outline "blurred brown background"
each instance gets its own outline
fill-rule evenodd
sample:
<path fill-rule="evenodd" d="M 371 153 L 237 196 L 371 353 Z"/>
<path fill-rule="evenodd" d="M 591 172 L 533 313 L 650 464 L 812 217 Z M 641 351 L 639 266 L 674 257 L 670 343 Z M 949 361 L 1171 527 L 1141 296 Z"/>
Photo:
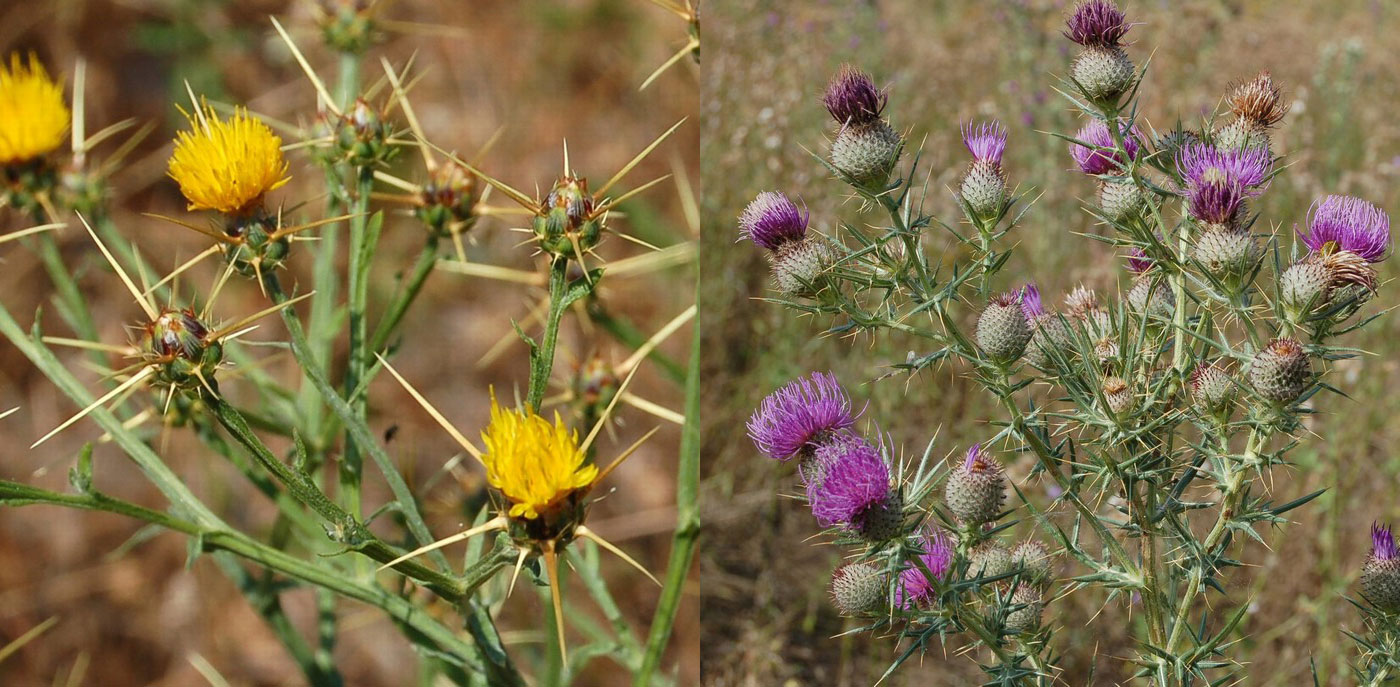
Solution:
<path fill-rule="evenodd" d="M 686 41 L 683 21 L 644 0 L 398 1 L 379 6 L 385 39 L 364 58 L 365 81 L 380 79 L 379 55 L 400 67 L 414 54 L 418 81 L 409 94 L 429 138 L 445 149 L 473 153 L 501 126 L 504 134 L 480 164 L 490 174 L 530 193 L 553 183 L 567 138 L 574 167 L 598 185 L 671 124 L 698 111 L 697 69 L 686 59 L 641 93 L 641 81 Z M 205 660 L 233 685 L 296 685 L 303 679 L 259 617 L 207 558 L 185 568 L 185 540 L 171 533 L 129 540 L 141 527 L 117 516 L 44 507 L 0 510 L 0 646 L 52 617 L 57 625 L 0 664 L 3 685 L 206 685 L 192 664 Z M 314 119 L 314 92 L 267 19 L 278 16 L 326 81 L 334 81 L 335 57 L 322 46 L 310 1 L 62 0 L 0 3 L 0 53 L 35 51 L 51 72 L 71 78 L 76 59 L 87 59 L 87 132 L 128 117 L 158 125 L 112 182 L 117 225 L 155 265 L 167 270 L 209 245 L 198 235 L 136 214 L 147 211 L 192 219 L 164 169 L 174 131 L 185 125 L 172 103 L 189 104 L 183 86 L 285 121 L 309 123 Z M 489 384 L 507 399 L 526 386 L 525 350 L 518 340 L 487 364 L 479 361 L 540 298 L 533 288 L 437 271 L 404 325 L 406 340 L 394 364 L 469 437 L 486 423 Z M 594 509 L 589 524 L 658 574 L 664 571 L 673 527 L 678 427 L 626 408 L 616 437 L 603 436 L 599 454 L 612 456 L 656 424 L 663 430 L 608 481 L 617 490 Z M 0 346 L 0 406 L 23 409 L 0 423 L 0 476 L 62 491 L 78 447 L 99 435 L 92 423 L 81 423 L 35 451 L 24 447 L 77 410 L 11 346 Z M 627 188 L 667 173 L 680 175 L 643 194 L 614 225 L 656 243 L 677 243 L 695 236 L 692 182 L 698 178 L 697 128 L 692 120 L 628 177 Z M 421 486 L 457 450 L 451 439 L 385 374 L 371 387 L 371 429 L 398 430 L 388 447 L 412 484 Z M 378 612 L 343 603 L 337 661 L 350 685 L 407 685 L 415 680 L 411 649 Z M 234 471 L 177 428 L 164 454 L 177 472 L 228 522 L 262 537 L 274 511 Z M 683 264 L 658 272 L 608 280 L 603 304 L 650 334 L 693 302 L 693 268 Z M 61 234 L 66 256 L 92 303 L 107 342 L 126 342 L 124 326 L 140 315 L 83 233 L 70 229 Z M 9 243 L 0 250 L 0 288 L 6 307 L 25 325 L 51 294 L 48 280 L 30 253 Z M 381 307 L 422 244 L 422 226 L 391 208 L 375 267 L 370 308 Z M 470 260 L 528 270 L 540 268 L 513 231 L 519 217 L 492 217 L 473 229 Z M 481 470 L 469 465 L 470 484 L 441 480 L 420 495 L 434 532 L 443 537 L 462 528 L 465 504 L 481 499 Z M 645 637 L 659 591 L 614 558 L 603 567 L 628 623 Z M 99 488 L 157 509 L 165 503 L 119 452 L 103 445 L 94 457 Z M 506 602 L 499 621 L 507 642 L 518 652 L 536 651 L 545 615 L 538 596 L 527 588 Z M 697 611 L 691 588 L 684 598 L 665 666 L 688 685 L 698 682 Z M 555 374 L 564 380 L 576 360 L 595 350 L 618 363 L 630 352 L 593 329 L 568 324 Z M 315 218 L 324 196 L 320 173 L 299 150 L 289 154 L 293 182 L 271 196 L 272 203 L 310 202 L 305 215 Z M 267 305 L 252 281 L 234 279 L 220 298 L 215 315 L 231 320 Z M 646 364 L 632 387 L 646 399 L 679 410 L 681 388 Z M 250 347 L 272 373 L 294 384 L 299 375 L 289 353 Z M 283 600 L 304 631 L 314 623 L 313 596 L 303 588 Z M 626 674 L 598 659 L 577 684 L 617 684 Z M 309 244 L 299 244 L 284 283 L 310 283 Z M 408 149 L 396 160 L 394 174 L 421 182 L 421 158 Z M 189 272 L 185 288 L 208 289 L 218 268 L 212 260 Z M 647 252 L 614 236 L 600 252 L 610 260 Z M 364 502 L 373 508 L 388 499 L 387 490 L 370 469 Z M 661 348 L 683 361 L 689 342 L 688 326 Z M 286 340 L 274 317 L 248 339 Z M 576 608 L 603 621 L 580 586 L 571 595 Z M 0 209 L 0 230 L 28 227 L 25 219 Z M 46 333 L 68 335 L 58 317 L 45 318 Z M 98 380 L 65 351 L 84 380 Z M 237 399 L 239 385 L 231 381 L 222 389 Z"/>
<path fill-rule="evenodd" d="M 782 190 L 808 203 L 814 229 L 832 235 L 838 221 L 872 222 L 801 146 L 825 155 L 830 122 L 818 98 L 838 64 L 850 60 L 892 88 L 887 116 L 923 150 L 923 170 L 931 170 L 929 211 L 946 220 L 958 217 L 950 192 L 967 165 L 958 122 L 999 117 L 1011 130 L 1006 165 L 1012 184 L 1045 192 L 1010 239 L 1019 245 L 999 290 L 1034 278 L 1050 301 L 1080 282 L 1112 295 L 1127 284 L 1121 265 L 1103 245 L 1071 233 L 1098 231 L 1080 205 L 1093 200 L 1093 183 L 1074 171 L 1064 143 L 1043 132 L 1073 133 L 1081 124 L 1051 86 L 1068 68 L 1074 46 L 1060 35 L 1070 2 L 1002 0 L 972 3 L 918 0 L 825 1 L 719 0 L 709 3 L 703 87 L 702 330 L 706 339 L 704 425 L 703 665 L 707 686 L 872 685 L 897 654 L 892 640 L 865 636 L 831 638 L 850 626 L 828 605 L 825 586 L 839 553 L 808 538 L 819 530 L 798 499 L 796 476 L 758 455 L 742 425 L 763 395 L 809 370 L 834 370 L 906 453 L 918 453 L 937 431 L 939 456 L 992 434 L 985 421 L 1002 415 L 952 367 L 912 379 L 868 384 L 921 343 L 884 336 L 856 341 L 818 336 L 830 322 L 812 320 L 753 299 L 767 294 L 767 268 L 759 249 L 737 239 L 735 217 L 759 190 Z M 1399 4 L 1391 2 L 1276 2 L 1269 0 L 1121 1 L 1133 23 L 1128 54 L 1140 65 L 1153 55 L 1143 92 L 1143 115 L 1161 131 L 1180 119 L 1196 127 L 1232 84 L 1268 68 L 1294 101 L 1293 110 L 1276 133 L 1274 147 L 1292 166 L 1259 202 L 1263 220 L 1285 232 L 1304 219 L 1309 202 L 1322 193 L 1353 193 L 1400 213 L 1400 130 L 1396 121 Z M 1230 572 L 1232 601 L 1250 603 L 1240 638 L 1247 685 L 1309 685 L 1308 660 L 1315 659 L 1324 685 L 1351 685 L 1344 667 L 1352 648 L 1342 629 L 1358 629 L 1359 617 L 1346 601 L 1368 549 L 1370 522 L 1400 519 L 1394 491 L 1400 460 L 1395 454 L 1400 319 L 1388 316 L 1348 342 L 1375 354 L 1338 365 L 1329 380 L 1357 400 L 1327 396 L 1303 446 L 1290 454 L 1298 468 L 1273 471 L 1270 487 L 1281 502 L 1326 486 L 1328 494 L 1290 515 L 1295 523 L 1282 531 L 1261 531 L 1270 546 L 1244 549 L 1245 568 Z M 1102 600 L 1086 590 L 1048 607 L 1069 685 L 1119 685 L 1129 670 L 1120 659 L 1133 653 L 1125 609 L 1112 606 L 1090 624 Z M 954 644 L 910 663 L 883 685 L 967 685 L 985 679 Z M 1383 290 L 1381 306 L 1397 302 L 1394 284 Z M 1034 498 L 1044 493 L 1040 483 L 1021 483 Z M 948 246 L 934 229 L 929 251 Z M 1383 279 L 1396 275 L 1394 258 L 1382 266 Z"/>

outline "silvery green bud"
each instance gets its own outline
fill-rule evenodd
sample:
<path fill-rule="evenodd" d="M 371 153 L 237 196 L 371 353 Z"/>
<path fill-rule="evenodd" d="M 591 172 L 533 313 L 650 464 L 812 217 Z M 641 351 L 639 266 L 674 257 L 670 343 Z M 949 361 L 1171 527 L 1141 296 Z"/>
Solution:
<path fill-rule="evenodd" d="M 1281 299 L 1287 313 L 1295 320 L 1327 302 L 1331 289 L 1331 274 L 1326 265 L 1316 260 L 1306 259 L 1290 266 L 1279 277 Z"/>
<path fill-rule="evenodd" d="M 840 566 L 833 572 L 830 591 L 833 604 L 843 616 L 856 616 L 872 612 L 881 607 L 885 600 L 886 588 L 881 571 L 875 564 L 868 562 L 856 562 Z"/>
<path fill-rule="evenodd" d="M 1010 600 L 1012 604 L 1022 606 L 1007 615 L 1005 623 L 1006 629 L 1013 632 L 1027 632 L 1035 630 L 1040 624 L 1043 607 L 1043 600 L 1041 592 L 1035 586 L 1023 585 L 1017 588 Z"/>
<path fill-rule="evenodd" d="M 1193 400 L 1198 410 L 1205 413 L 1214 413 L 1227 407 L 1233 399 L 1235 392 L 1235 385 L 1228 373 L 1211 363 L 1199 363 L 1192 372 L 1189 383 Z"/>
<path fill-rule="evenodd" d="M 1241 274 L 1251 266 L 1255 258 L 1255 242 L 1248 232 L 1240 232 L 1221 227 L 1211 227 L 1202 232 L 1196 242 L 1193 255 L 1209 273 L 1219 279 Z"/>
<path fill-rule="evenodd" d="M 1103 379 L 1101 389 L 1110 411 L 1115 415 L 1124 413 L 1132 408 L 1135 400 L 1131 388 L 1127 382 L 1120 377 L 1112 376 Z"/>
<path fill-rule="evenodd" d="M 1001 512 L 1005 496 L 1005 482 L 1004 471 L 997 461 L 977 444 L 970 448 L 963 464 L 951 472 L 945 485 L 945 500 L 949 509 L 960 521 L 973 525 L 978 525 L 995 519 Z"/>
<path fill-rule="evenodd" d="M 1020 357 L 1031 337 L 1030 326 L 1017 293 L 1009 292 L 994 297 L 979 318 L 975 334 L 978 345 L 989 358 L 998 363 L 1009 363 Z"/>
<path fill-rule="evenodd" d="M 960 185 L 960 196 L 975 216 L 982 219 L 993 219 L 999 216 L 1006 203 L 1007 194 L 1006 181 L 1000 167 L 991 161 L 978 160 L 971 164 Z"/>
<path fill-rule="evenodd" d="M 832 144 L 831 161 L 833 166 L 848 176 L 858 185 L 875 188 L 884 186 L 896 163 L 901 149 L 901 138 L 883 119 L 878 119 L 864 124 L 853 124 L 843 127 Z"/>
<path fill-rule="evenodd" d="M 1046 312 L 1037 317 L 1034 323 L 1034 330 L 1025 352 L 1026 360 L 1040 369 L 1049 368 L 1052 362 L 1051 350 L 1063 350 L 1070 344 L 1071 334 L 1067 325 L 1059 314 L 1052 312 Z"/>
<path fill-rule="evenodd" d="M 836 258 L 836 252 L 832 245 L 819 236 L 810 236 L 801 240 L 788 242 L 779 247 L 771 256 L 771 265 L 774 282 L 777 289 L 786 294 L 798 296 L 814 296 L 820 289 L 819 282 L 824 272 Z"/>
<path fill-rule="evenodd" d="M 1150 319 L 1170 319 L 1175 313 L 1175 301 L 1174 294 L 1164 280 L 1154 280 L 1150 275 L 1143 275 L 1138 278 L 1127 294 L 1126 299 L 1132 311 L 1140 315 L 1146 316 Z"/>
<path fill-rule="evenodd" d="M 1254 357 L 1249 372 L 1250 383 L 1255 390 L 1266 399 L 1279 404 L 1287 404 L 1296 400 L 1306 389 L 1312 373 L 1308 357 L 1299 342 L 1286 338 L 1279 338 L 1272 341 Z"/>
<path fill-rule="evenodd" d="M 1261 128 L 1253 128 L 1246 122 L 1238 119 L 1214 132 L 1214 142 L 1217 148 L 1223 151 L 1240 151 L 1248 149 L 1262 149 L 1272 156 L 1270 139 L 1267 131 Z"/>
<path fill-rule="evenodd" d="M 1019 544 L 1011 550 L 1013 565 L 1019 566 L 1025 570 L 1025 576 L 1031 581 L 1040 584 L 1047 583 L 1053 575 L 1053 563 L 1050 555 L 1042 543 L 1035 540 L 1028 540 Z"/>
<path fill-rule="evenodd" d="M 1117 47 L 1096 47 L 1087 47 L 1076 59 L 1071 66 L 1070 75 L 1084 90 L 1088 97 L 1098 103 L 1114 102 L 1124 93 L 1132 87 L 1135 75 L 1134 65 L 1123 50 Z"/>
<path fill-rule="evenodd" d="M 973 578 L 988 578 L 997 577 L 1012 572 L 1016 567 L 1011 551 L 993 541 L 987 541 L 972 549 L 968 555 L 969 560 L 968 577 Z"/>
<path fill-rule="evenodd" d="M 892 489 L 881 506 L 865 510 L 862 517 L 856 525 L 856 531 L 864 540 L 872 542 L 885 542 L 904 534 L 903 493 L 898 489 Z"/>
<path fill-rule="evenodd" d="M 1378 607 L 1388 611 L 1400 611 L 1400 552 L 1396 546 L 1390 527 L 1373 524 L 1372 529 L 1373 547 L 1365 563 L 1360 580 L 1363 596 Z"/>
<path fill-rule="evenodd" d="M 1139 215 L 1147 206 L 1148 198 L 1137 184 L 1131 181 L 1105 181 L 1100 184 L 1098 193 L 1100 210 L 1107 219 L 1120 222 L 1126 221 Z"/>

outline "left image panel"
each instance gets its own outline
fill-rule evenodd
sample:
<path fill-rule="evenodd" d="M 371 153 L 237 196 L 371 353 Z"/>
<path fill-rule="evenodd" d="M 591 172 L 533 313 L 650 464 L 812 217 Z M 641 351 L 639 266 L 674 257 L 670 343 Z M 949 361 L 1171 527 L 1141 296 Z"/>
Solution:
<path fill-rule="evenodd" d="M 692 560 L 698 534 L 695 339 L 699 18 L 688 0 L 546 0 L 440 3 L 427 0 L 263 0 L 248 2 L 94 0 L 86 3 L 12 3 L 0 8 L 0 443 L 0 683 L 22 685 L 271 685 L 354 686 L 699 685 L 699 628 Z"/>

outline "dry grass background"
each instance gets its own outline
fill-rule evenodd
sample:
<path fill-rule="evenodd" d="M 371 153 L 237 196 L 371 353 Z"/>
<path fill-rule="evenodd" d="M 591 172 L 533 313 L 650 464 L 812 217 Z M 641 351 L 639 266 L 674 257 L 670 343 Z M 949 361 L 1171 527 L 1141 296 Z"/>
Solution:
<path fill-rule="evenodd" d="M 1012 181 L 1045 192 L 1013 239 L 1020 243 L 1003 287 L 1034 278 L 1054 298 L 1080 281 L 1112 294 L 1126 285 L 1120 266 L 1100 244 L 1072 234 L 1097 230 L 1080 206 L 1093 195 L 1092 183 L 1073 171 L 1064 143 L 1036 130 L 1072 133 L 1080 124 L 1049 85 L 1067 69 L 1071 45 L 1059 35 L 1067 3 L 1031 0 L 968 3 L 914 0 L 789 3 L 766 0 L 713 0 L 708 7 L 703 87 L 702 329 L 706 342 L 704 416 L 703 666 L 705 683 L 714 687 L 872 684 L 896 652 L 890 641 L 863 636 L 832 639 L 847 626 L 826 603 L 824 586 L 838 551 L 805 540 L 818 530 L 795 494 L 795 476 L 758 456 L 742 430 L 749 411 L 772 388 L 812 369 L 833 369 L 907 451 L 918 451 L 937 430 L 940 455 L 985 437 L 995 410 L 954 368 L 910 380 L 867 384 L 919 343 L 885 336 L 855 342 L 819 336 L 827 322 L 813 322 L 754 299 L 766 293 L 766 265 L 752 244 L 735 244 L 734 218 L 756 191 L 778 189 L 800 196 L 811 208 L 814 228 L 830 234 L 839 220 L 861 222 L 857 207 L 799 146 L 824 152 L 828 121 L 817 99 L 831 71 L 850 60 L 891 86 L 890 119 L 923 146 L 932 189 L 954 185 L 966 162 L 956 129 L 961 120 L 998 117 L 1012 129 L 1006 164 Z M 1396 124 L 1399 5 L 1387 2 L 1275 2 L 1267 0 L 1124 1 L 1134 27 L 1130 53 L 1139 64 L 1152 52 L 1142 111 L 1160 129 L 1210 113 L 1230 83 L 1269 68 L 1294 99 L 1294 109 L 1274 138 L 1293 166 L 1262 199 L 1263 219 L 1288 232 L 1319 193 L 1358 194 L 1400 214 L 1400 128 Z M 1271 488 L 1283 500 L 1326 486 L 1328 494 L 1297 512 L 1287 530 L 1262 531 L 1269 548 L 1248 548 L 1245 569 L 1231 574 L 1231 602 L 1251 604 L 1240 638 L 1246 685 L 1305 685 L 1311 658 L 1327 686 L 1350 684 L 1343 666 L 1351 646 L 1340 630 L 1358 627 L 1357 614 L 1340 596 L 1352 593 L 1372 520 L 1400 519 L 1394 493 L 1400 458 L 1395 455 L 1400 320 L 1390 315 L 1353 342 L 1375 354 L 1337 366 L 1330 380 L 1357 400 L 1328 397 L 1310 428 L 1318 435 L 1292 454 L 1297 469 L 1275 472 Z M 1119 685 L 1133 649 L 1127 609 L 1115 606 L 1095 617 L 1101 598 L 1082 591 L 1049 608 L 1070 684 Z M 979 673 L 954 645 L 907 666 L 884 685 L 974 685 Z M 946 193 L 931 210 L 946 219 L 957 216 Z M 1396 259 L 1383 265 L 1383 278 L 1395 277 Z M 1393 283 L 1380 302 L 1398 301 Z"/>
<path fill-rule="evenodd" d="M 641 80 L 684 42 L 684 26 L 672 15 L 641 0 L 497 0 L 455 3 L 402 0 L 384 4 L 383 17 L 398 21 L 368 56 L 364 74 L 378 79 L 380 54 L 399 65 L 416 52 L 422 79 L 410 94 L 429 137 L 446 149 L 473 152 L 500 126 L 505 134 L 481 165 L 493 175 L 527 191 L 553 183 L 567 138 L 575 168 L 599 184 L 668 126 L 698 110 L 697 71 L 688 60 L 639 94 Z M 303 680 L 272 635 L 213 564 L 200 560 L 186 568 L 184 540 L 166 533 L 120 549 L 140 527 L 117 516 L 34 507 L 0 511 L 0 646 L 53 616 L 56 626 L 0 665 L 4 685 L 204 685 L 189 659 L 201 655 L 234 685 L 292 685 Z M 266 19 L 278 15 L 329 81 L 336 59 L 320 46 L 308 1 L 61 0 L 0 4 L 0 52 L 35 50 L 52 71 L 70 75 L 77 57 L 88 59 L 88 132 L 129 116 L 160 125 L 114 181 L 116 223 L 156 265 L 169 268 L 208 245 L 196 235 L 137 215 L 144 210 L 183 217 L 183 201 L 164 173 L 186 78 L 196 89 L 287 121 L 311 121 L 315 96 Z M 524 348 L 519 343 L 490 365 L 477 361 L 539 297 L 529 288 L 439 272 L 433 275 L 404 328 L 408 338 L 394 364 L 470 436 L 486 421 L 488 383 L 508 398 L 526 383 Z M 0 476 L 60 490 L 80 444 L 98 436 L 92 424 L 80 424 L 35 452 L 23 448 L 76 410 L 14 348 L 0 345 L 0 405 L 24 407 L 0 426 Z M 594 510 L 590 524 L 656 571 L 664 570 L 674 516 L 674 477 L 679 431 L 669 424 L 610 481 L 617 491 Z M 406 685 L 415 682 L 412 651 L 382 616 L 364 606 L 341 606 L 343 632 L 335 655 L 350 685 Z M 179 429 L 171 433 L 167 460 L 213 508 L 236 526 L 261 534 L 271 524 L 273 510 L 232 470 Z M 421 485 L 455 450 L 452 441 L 385 375 L 371 388 L 371 428 L 399 430 L 389 447 L 412 483 Z M 682 266 L 648 276 L 611 279 L 603 304 L 650 333 L 677 314 L 693 299 L 693 271 Z M 125 341 L 123 325 L 139 315 L 86 237 L 69 229 L 63 247 L 109 341 Z M 661 244 L 694 238 L 679 188 L 668 182 L 630 203 L 621 225 Z M 21 322 L 49 299 L 50 284 L 30 254 L 11 244 L 0 258 L 0 294 Z M 390 215 L 375 268 L 370 305 L 383 304 L 422 243 L 422 228 L 410 218 Z M 471 260 L 536 270 L 510 219 L 491 218 L 475 228 Z M 94 460 L 102 490 L 157 508 L 164 502 L 118 451 L 100 446 Z M 691 122 L 628 178 L 631 185 L 674 171 L 698 178 L 697 127 Z M 465 489 L 448 479 L 423 496 L 431 527 L 442 536 L 461 527 L 466 503 L 481 503 L 481 475 Z M 630 623 L 645 633 L 658 591 L 614 559 L 604 569 Z M 535 652 L 545 612 L 534 594 L 517 592 L 501 616 L 504 635 L 521 652 Z M 685 685 L 698 682 L 697 615 L 692 589 L 685 597 L 667 663 Z M 320 174 L 301 153 L 291 155 L 294 182 L 271 199 L 320 207 Z M 596 332 L 571 325 L 560 348 L 579 358 L 595 349 L 619 362 L 629 352 Z M 216 308 L 225 317 L 252 312 L 266 305 L 253 282 L 234 280 Z M 651 400 L 678 409 L 681 389 L 647 365 L 633 388 Z M 625 410 L 626 425 L 600 449 L 612 454 L 659 422 Z M 288 610 L 304 630 L 314 624 L 314 603 L 308 590 L 288 593 Z M 249 349 L 286 380 L 298 379 L 291 356 L 271 349 Z M 616 684 L 622 674 L 601 660 L 578 684 Z M 308 244 L 301 244 L 286 281 L 309 283 Z M 409 150 L 398 158 L 399 176 L 421 180 L 421 160 Z M 687 355 L 688 327 L 662 348 L 675 359 Z M 602 252 L 610 257 L 640 254 L 643 250 L 613 238 Z M 274 317 L 251 339 L 286 339 Z M 383 504 L 388 490 L 370 478 L 365 503 Z M 195 269 L 187 285 L 212 284 L 215 265 Z M 581 586 L 571 593 L 579 613 L 597 615 Z M 0 210 L 4 230 L 28 226 L 23 219 Z M 63 334 L 58 318 L 47 317 L 46 329 Z M 570 369 L 563 354 L 555 372 Z M 237 398 L 236 382 L 223 387 Z"/>

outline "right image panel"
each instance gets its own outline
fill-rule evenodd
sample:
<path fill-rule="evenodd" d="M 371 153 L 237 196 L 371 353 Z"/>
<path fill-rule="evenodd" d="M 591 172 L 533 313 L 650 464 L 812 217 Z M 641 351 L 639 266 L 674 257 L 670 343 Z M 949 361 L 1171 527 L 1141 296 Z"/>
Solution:
<path fill-rule="evenodd" d="M 709 0 L 706 11 L 701 158 L 703 185 L 700 315 L 703 357 L 702 683 L 716 687 L 759 685 L 1384 685 L 1400 675 L 1400 556 L 1390 526 L 1397 521 L 1397 323 L 1390 218 L 1400 199 L 1394 30 L 1400 10 L 1386 3 L 1024 1 L 953 3 L 900 0 L 795 3 Z"/>

